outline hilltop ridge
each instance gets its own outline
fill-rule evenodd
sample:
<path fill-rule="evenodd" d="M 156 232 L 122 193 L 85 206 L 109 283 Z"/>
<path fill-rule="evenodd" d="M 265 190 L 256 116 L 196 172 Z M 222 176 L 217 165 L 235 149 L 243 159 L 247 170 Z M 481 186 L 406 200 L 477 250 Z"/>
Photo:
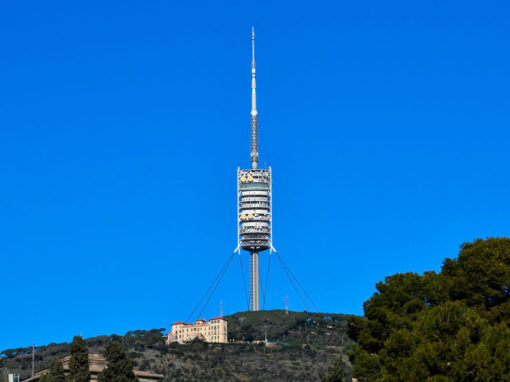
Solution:
<path fill-rule="evenodd" d="M 346 335 L 347 320 L 350 315 L 323 313 L 291 312 L 287 315 L 283 309 L 270 311 L 242 312 L 227 316 L 230 343 L 226 344 L 205 343 L 197 340 L 187 344 L 176 344 L 166 345 L 163 336 L 167 329 L 136 330 L 128 332 L 122 336 L 116 334 L 93 337 L 85 340 L 90 352 L 102 352 L 108 340 L 119 340 L 137 370 L 145 370 L 164 375 L 163 382 L 180 381 L 260 381 L 264 380 L 279 381 L 315 381 L 326 372 L 328 365 L 339 355 L 344 356 L 353 343 Z M 19 371 L 22 379 L 29 377 L 31 369 L 31 348 L 18 348 L 0 351 L 0 368 L 5 368 L 11 371 Z M 36 371 L 47 368 L 52 359 L 69 355 L 69 343 L 52 344 L 36 347 Z M 266 337 L 269 343 L 254 343 L 250 341 L 264 340 Z"/>

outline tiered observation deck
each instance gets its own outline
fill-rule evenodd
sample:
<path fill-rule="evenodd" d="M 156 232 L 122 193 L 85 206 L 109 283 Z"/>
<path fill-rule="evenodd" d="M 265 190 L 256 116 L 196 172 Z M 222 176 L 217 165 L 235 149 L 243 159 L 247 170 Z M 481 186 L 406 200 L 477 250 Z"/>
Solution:
<path fill-rule="evenodd" d="M 271 225 L 272 221 L 271 210 L 271 169 L 266 170 L 262 169 L 252 169 L 248 170 L 238 170 L 238 213 L 239 235 L 240 248 L 250 252 L 260 252 L 271 248 L 271 238 L 272 232 Z"/>

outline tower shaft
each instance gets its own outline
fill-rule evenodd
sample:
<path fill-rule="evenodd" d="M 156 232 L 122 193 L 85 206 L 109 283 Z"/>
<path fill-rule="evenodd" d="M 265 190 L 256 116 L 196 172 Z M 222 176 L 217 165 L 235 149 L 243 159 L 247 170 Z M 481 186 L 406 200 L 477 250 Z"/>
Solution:
<path fill-rule="evenodd" d="M 259 253 L 254 252 L 250 254 L 250 307 L 251 311 L 259 311 L 259 289 L 260 291 L 259 284 Z"/>

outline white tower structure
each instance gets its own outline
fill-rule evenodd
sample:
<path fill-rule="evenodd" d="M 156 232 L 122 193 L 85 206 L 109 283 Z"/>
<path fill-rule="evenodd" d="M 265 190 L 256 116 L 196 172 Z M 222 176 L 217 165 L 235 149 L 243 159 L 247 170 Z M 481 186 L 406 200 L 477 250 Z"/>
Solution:
<path fill-rule="evenodd" d="M 251 120 L 251 169 L 238 169 L 237 175 L 238 236 L 238 245 L 236 249 L 240 254 L 241 249 L 250 252 L 250 310 L 259 311 L 259 253 L 266 250 L 274 250 L 272 242 L 271 173 L 271 167 L 264 169 L 258 169 L 259 156 L 258 151 L 258 122 L 256 104 L 256 81 L 255 58 L 255 34 L 252 27 L 252 97 Z"/>

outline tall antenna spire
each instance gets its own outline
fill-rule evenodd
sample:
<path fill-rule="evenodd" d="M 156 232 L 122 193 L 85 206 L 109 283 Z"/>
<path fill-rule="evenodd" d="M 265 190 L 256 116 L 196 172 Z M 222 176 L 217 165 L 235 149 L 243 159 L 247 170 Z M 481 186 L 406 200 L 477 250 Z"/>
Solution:
<path fill-rule="evenodd" d="M 259 160 L 258 153 L 258 123 L 256 105 L 256 81 L 255 58 L 255 34 L 253 26 L 252 28 L 252 98 L 251 121 L 251 157 L 252 169 L 256 169 Z"/>
<path fill-rule="evenodd" d="M 259 283 L 260 279 L 259 270 L 259 252 L 272 249 L 272 218 L 271 168 L 265 169 L 258 169 L 259 156 L 258 149 L 258 124 L 256 104 L 256 81 L 255 58 L 255 33 L 252 27 L 252 98 L 251 121 L 251 169 L 242 170 L 238 168 L 237 180 L 238 212 L 238 245 L 236 249 L 241 255 L 241 249 L 250 252 L 250 310 L 259 311 L 259 294 L 260 288 Z"/>

